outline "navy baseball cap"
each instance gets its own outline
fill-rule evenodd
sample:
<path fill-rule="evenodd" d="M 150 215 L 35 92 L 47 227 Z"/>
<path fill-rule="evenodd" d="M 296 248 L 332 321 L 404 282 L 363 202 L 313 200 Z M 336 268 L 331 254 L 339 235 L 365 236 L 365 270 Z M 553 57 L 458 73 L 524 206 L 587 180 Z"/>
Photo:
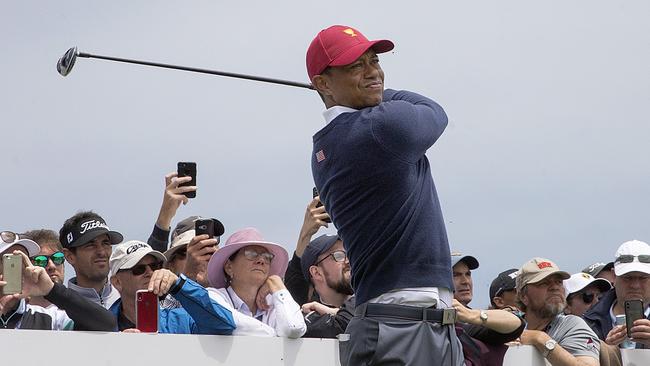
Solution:
<path fill-rule="evenodd" d="M 518 269 L 509 269 L 498 274 L 498 275 L 492 282 L 490 286 L 489 291 L 490 301 L 493 306 L 495 306 L 493 299 L 498 296 L 505 291 L 516 290 L 516 278 L 518 274 Z"/>
<path fill-rule="evenodd" d="M 309 268 L 316 263 L 319 256 L 324 253 L 328 251 L 340 238 L 336 235 L 327 235 L 325 234 L 311 241 L 307 246 L 301 258 L 301 266 L 304 277 L 310 282 L 310 277 Z"/>

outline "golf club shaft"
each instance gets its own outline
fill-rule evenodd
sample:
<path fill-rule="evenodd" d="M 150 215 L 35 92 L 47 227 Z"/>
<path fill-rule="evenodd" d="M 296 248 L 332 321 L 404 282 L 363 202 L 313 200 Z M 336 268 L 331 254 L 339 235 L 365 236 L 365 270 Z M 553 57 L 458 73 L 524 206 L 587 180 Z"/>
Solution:
<path fill-rule="evenodd" d="M 309 89 L 313 89 L 312 85 L 304 83 L 264 77 L 220 71 L 182 66 L 167 64 L 145 61 L 136 60 L 105 56 L 80 52 L 76 55 L 79 57 L 101 59 L 112 61 L 136 64 L 148 66 L 159 67 L 194 72 L 217 75 L 221 76 L 237 78 L 278 84 L 299 87 Z"/>

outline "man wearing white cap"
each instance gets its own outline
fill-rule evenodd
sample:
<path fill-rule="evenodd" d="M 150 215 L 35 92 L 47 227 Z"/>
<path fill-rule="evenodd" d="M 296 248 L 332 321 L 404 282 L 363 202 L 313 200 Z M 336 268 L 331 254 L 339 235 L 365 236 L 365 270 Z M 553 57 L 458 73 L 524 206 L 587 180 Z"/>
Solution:
<path fill-rule="evenodd" d="M 181 304 L 183 308 L 165 309 L 159 309 L 159 333 L 194 334 L 219 334 L 226 335 L 231 334 L 235 327 L 234 320 L 230 311 L 209 298 L 207 290 L 182 274 L 178 276 L 163 267 L 166 257 L 161 253 L 152 249 L 147 243 L 133 240 L 117 245 L 110 259 L 111 284 L 120 292 L 121 298 L 110 309 L 117 319 L 119 330 L 134 329 L 136 324 L 135 307 L 135 297 L 138 290 L 147 290 L 154 293 L 160 297 L 171 293 Z"/>
<path fill-rule="evenodd" d="M 589 274 L 581 272 L 572 275 L 570 278 L 564 281 L 564 285 L 566 292 L 567 305 L 564 311 L 567 314 L 572 314 L 577 316 L 581 316 L 591 307 L 599 301 L 601 295 L 612 288 L 611 284 L 606 279 L 600 278 L 595 278 Z"/>
<path fill-rule="evenodd" d="M 615 326 L 616 316 L 625 314 L 624 307 L 625 300 L 643 300 L 645 312 L 645 319 L 640 319 L 635 322 L 631 332 L 636 348 L 650 348 L 650 307 L 650 251 L 650 247 L 647 243 L 637 240 L 633 240 L 624 243 L 618 248 L 615 254 L 614 269 L 616 276 L 614 289 L 607 292 L 595 306 L 582 315 L 600 339 L 605 340 L 607 344 L 620 345 L 626 338 L 626 325 Z"/>
<path fill-rule="evenodd" d="M 82 330 L 111 331 L 115 326 L 115 321 L 109 312 L 102 307 L 84 298 L 79 294 L 58 282 L 54 282 L 43 267 L 33 265 L 28 256 L 33 256 L 39 253 L 40 248 L 34 241 L 20 237 L 15 233 L 3 230 L 0 234 L 0 255 L 12 254 L 21 256 L 22 266 L 22 281 L 21 292 L 16 294 L 4 294 L 3 289 L 7 282 L 0 280 L 0 329 L 75 330 Z M 45 300 L 55 305 L 46 308 L 28 304 L 25 299 L 31 296 L 43 296 Z M 3 273 L 3 265 L 0 260 L 0 273 Z"/>
<path fill-rule="evenodd" d="M 568 273 L 560 270 L 558 266 L 549 260 L 542 258 L 533 258 L 522 266 L 516 279 L 520 309 L 525 312 L 525 318 L 528 324 L 520 339 L 522 344 L 535 346 L 552 366 L 563 366 L 574 365 L 599 366 L 600 343 L 596 335 L 582 319 L 573 315 L 565 315 L 563 311 L 566 305 L 566 299 L 563 281 L 571 278 Z"/>

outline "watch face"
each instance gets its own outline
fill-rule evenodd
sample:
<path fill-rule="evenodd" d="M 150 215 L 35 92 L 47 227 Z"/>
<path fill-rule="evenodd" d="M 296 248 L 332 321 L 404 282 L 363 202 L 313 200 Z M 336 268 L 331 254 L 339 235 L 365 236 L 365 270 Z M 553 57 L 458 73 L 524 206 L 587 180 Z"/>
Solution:
<path fill-rule="evenodd" d="M 552 339 L 547 341 L 546 340 L 545 346 L 549 351 L 554 349 L 556 345 L 556 341 Z"/>

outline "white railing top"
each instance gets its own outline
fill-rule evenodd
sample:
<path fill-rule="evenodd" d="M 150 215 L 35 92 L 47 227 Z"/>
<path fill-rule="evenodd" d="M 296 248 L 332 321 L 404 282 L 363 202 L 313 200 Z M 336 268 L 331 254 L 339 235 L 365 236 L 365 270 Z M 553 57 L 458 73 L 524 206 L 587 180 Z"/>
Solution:
<path fill-rule="evenodd" d="M 41 366 L 45 364 L 75 366 L 99 365 L 103 366 L 150 365 L 198 366 L 207 365 L 252 366 L 256 365 L 283 366 L 339 366 L 338 355 L 338 341 L 333 339 L 300 339 L 296 340 L 272 337 L 213 336 L 191 335 L 111 333 L 95 332 L 17 330 L 0 330 L 0 350 L 2 350 L 2 365 L 31 366 Z M 544 366 L 548 364 L 532 346 L 517 346 L 509 348 L 504 360 L 504 366 Z M 624 366 L 650 366 L 650 350 L 623 350 Z"/>

